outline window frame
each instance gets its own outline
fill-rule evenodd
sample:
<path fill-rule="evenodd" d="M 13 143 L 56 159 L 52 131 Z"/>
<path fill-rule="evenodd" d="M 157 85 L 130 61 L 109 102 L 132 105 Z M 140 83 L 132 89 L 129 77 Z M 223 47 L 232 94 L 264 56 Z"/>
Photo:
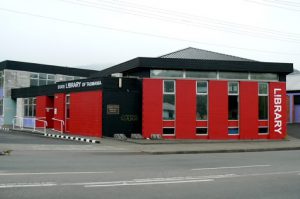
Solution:
<path fill-rule="evenodd" d="M 162 115 L 163 121 L 175 121 L 176 119 L 176 81 L 174 80 L 163 80 L 163 85 L 162 83 L 163 89 L 163 97 L 162 106 L 163 104 Z M 172 119 L 165 119 L 164 116 L 164 96 L 167 95 L 174 96 L 174 118 Z M 166 92 L 165 89 L 165 82 L 169 82 L 167 81 L 172 82 L 173 82 L 174 87 L 174 91 L 172 92 Z"/>
<path fill-rule="evenodd" d="M 65 117 L 66 119 L 70 119 L 70 103 L 71 101 L 70 94 L 66 94 L 65 97 Z"/>
<path fill-rule="evenodd" d="M 176 134 L 176 133 L 175 129 L 176 131 L 175 127 L 163 127 L 162 131 L 162 135 L 165 136 L 175 136 Z M 166 134 L 164 133 L 164 129 L 174 129 L 174 133 L 172 134 Z"/>
<path fill-rule="evenodd" d="M 209 106 L 208 93 L 209 92 L 208 89 L 208 81 L 204 81 L 198 80 L 200 81 L 196 81 L 196 121 L 208 121 L 209 109 L 208 111 Z M 197 116 L 197 97 L 200 96 L 206 96 L 206 107 L 207 119 L 198 119 Z M 206 84 L 206 91 L 205 93 L 201 92 L 198 92 L 198 83 L 203 83 L 205 82 Z"/>
<path fill-rule="evenodd" d="M 30 97 L 26 98 L 23 98 L 23 115 L 24 117 L 28 117 L 31 118 L 36 117 L 36 97 Z M 30 111 L 31 109 L 31 113 L 30 115 Z"/>
<path fill-rule="evenodd" d="M 239 96 L 239 82 L 235 81 L 228 81 L 227 87 L 228 91 L 227 95 L 228 93 L 228 121 L 239 121 L 240 117 L 240 105 L 239 101 L 240 103 Z M 232 96 L 237 96 L 237 119 L 229 119 L 229 97 Z M 237 85 L 237 93 L 230 93 L 229 88 L 229 84 L 232 83 L 236 83 Z"/>
<path fill-rule="evenodd" d="M 260 121 L 269 121 L 270 116 L 269 115 L 269 84 L 266 82 L 259 82 L 258 85 L 258 114 L 259 114 L 259 107 L 260 109 L 259 98 L 260 96 L 264 96 L 267 97 L 267 119 L 260 119 L 259 117 L 260 115 L 258 115 L 258 119 Z M 265 94 L 261 94 L 260 91 L 260 84 L 266 84 L 267 86 L 267 93 Z"/>
<path fill-rule="evenodd" d="M 204 127 L 203 125 L 203 127 L 197 126 L 196 129 L 196 136 L 208 136 L 208 127 Z M 197 133 L 197 129 L 206 129 L 206 134 L 199 134 Z"/>

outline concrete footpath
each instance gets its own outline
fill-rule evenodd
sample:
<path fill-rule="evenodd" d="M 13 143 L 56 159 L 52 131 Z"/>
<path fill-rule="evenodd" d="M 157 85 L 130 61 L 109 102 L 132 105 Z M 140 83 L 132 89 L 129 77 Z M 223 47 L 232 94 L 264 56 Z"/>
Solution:
<path fill-rule="evenodd" d="M 295 125 L 288 125 L 288 130 L 289 136 L 284 140 L 241 140 L 212 141 L 198 140 L 139 140 L 129 139 L 125 141 L 117 140 L 110 138 L 93 138 L 100 141 L 100 144 L 97 144 L 97 147 L 111 147 L 120 148 L 124 149 L 124 152 L 138 154 L 136 153 L 155 154 L 179 154 L 202 153 L 214 153 L 237 152 L 248 152 L 269 151 L 292 150 L 300 150 L 300 124 Z M 81 138 L 86 139 L 88 138 L 78 136 Z"/>

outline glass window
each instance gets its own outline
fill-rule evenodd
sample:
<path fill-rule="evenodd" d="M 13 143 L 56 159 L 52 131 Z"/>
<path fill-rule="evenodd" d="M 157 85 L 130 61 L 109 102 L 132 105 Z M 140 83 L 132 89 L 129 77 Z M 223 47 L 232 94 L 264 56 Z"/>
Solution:
<path fill-rule="evenodd" d="M 200 71 L 202 72 L 194 71 L 186 71 L 186 78 L 199 78 L 212 79 L 216 79 L 217 77 L 217 72 L 215 71 L 216 72 L 210 71 Z"/>
<path fill-rule="evenodd" d="M 268 132 L 268 127 L 259 127 L 258 132 L 261 134 L 267 134 Z"/>
<path fill-rule="evenodd" d="M 268 83 L 259 83 L 259 94 L 262 95 L 268 95 Z"/>
<path fill-rule="evenodd" d="M 258 93 L 259 101 L 259 120 L 267 120 L 268 118 L 268 83 L 259 83 L 259 95 Z"/>
<path fill-rule="evenodd" d="M 175 70 L 151 70 L 150 73 L 150 77 L 176 77 L 183 78 L 183 73 L 184 73 L 183 71 Z"/>
<path fill-rule="evenodd" d="M 228 134 L 231 135 L 238 135 L 239 133 L 239 128 L 228 128 Z"/>
<path fill-rule="evenodd" d="M 238 104 L 239 96 L 238 97 L 239 90 L 238 83 L 236 82 L 228 82 L 228 119 L 231 120 L 238 120 L 239 114 Z"/>
<path fill-rule="evenodd" d="M 175 81 L 173 80 L 164 80 L 164 93 L 175 93 Z"/>
<path fill-rule="evenodd" d="M 66 95 L 66 118 L 69 119 L 70 117 L 70 95 L 68 95 L 70 94 Z"/>
<path fill-rule="evenodd" d="M 47 85 L 54 84 L 55 84 L 55 81 L 53 80 L 47 80 Z"/>
<path fill-rule="evenodd" d="M 74 80 L 74 77 L 72 76 L 65 76 L 66 81 L 70 81 Z"/>
<path fill-rule="evenodd" d="M 197 94 L 207 94 L 207 82 L 206 81 L 202 82 L 199 82 L 198 80 L 197 85 Z"/>
<path fill-rule="evenodd" d="M 30 86 L 39 86 L 51 84 L 55 84 L 55 75 L 53 74 L 37 73 L 31 73 L 30 76 Z"/>
<path fill-rule="evenodd" d="M 163 119 L 166 120 L 174 120 L 175 118 L 175 81 L 173 80 L 164 80 L 163 82 L 164 86 L 163 95 Z"/>
<path fill-rule="evenodd" d="M 238 120 L 238 96 L 234 95 L 235 96 L 229 96 L 228 105 L 228 115 L 229 113 L 228 118 L 230 120 Z"/>
<path fill-rule="evenodd" d="M 207 95 L 197 95 L 197 97 L 196 118 L 198 120 L 207 120 L 208 117 L 207 112 Z"/>
<path fill-rule="evenodd" d="M 207 82 L 202 82 L 198 81 L 197 83 L 197 87 L 196 104 L 196 120 L 207 120 L 208 116 L 207 115 L 208 110 L 207 112 L 208 107 L 207 104 L 207 96 L 208 98 L 207 91 Z"/>
<path fill-rule="evenodd" d="M 274 73 L 250 73 L 250 79 L 255 80 L 278 80 L 278 75 Z"/>
<path fill-rule="evenodd" d="M 197 127 L 196 130 L 196 134 L 199 135 L 207 135 L 208 133 L 207 128 L 205 127 Z"/>
<path fill-rule="evenodd" d="M 35 117 L 36 115 L 36 98 L 24 98 L 24 116 L 27 117 Z"/>
<path fill-rule="evenodd" d="M 38 86 L 39 84 L 38 79 L 30 79 L 30 86 Z"/>
<path fill-rule="evenodd" d="M 163 119 L 166 120 L 174 120 L 175 118 L 175 95 L 173 94 L 164 94 L 163 99 Z"/>
<path fill-rule="evenodd" d="M 267 120 L 268 118 L 268 96 L 259 96 L 259 120 Z"/>
<path fill-rule="evenodd" d="M 166 135 L 174 135 L 175 133 L 175 129 L 173 128 L 163 128 L 163 134 Z"/>
<path fill-rule="evenodd" d="M 47 84 L 47 80 L 45 79 L 39 79 L 39 86 L 42 86 Z"/>
<path fill-rule="evenodd" d="M 228 85 L 228 93 L 231 94 L 238 94 L 238 82 L 229 82 Z"/>
<path fill-rule="evenodd" d="M 46 81 L 47 77 L 47 74 L 43 73 L 39 73 L 39 79 L 45 79 Z"/>
<path fill-rule="evenodd" d="M 55 75 L 51 74 L 47 74 L 47 79 L 50 80 L 55 80 Z"/>
<path fill-rule="evenodd" d="M 219 72 L 219 78 L 222 79 L 248 79 L 248 73 L 246 72 Z"/>
<path fill-rule="evenodd" d="M 30 76 L 30 78 L 34 78 L 38 79 L 39 74 L 37 73 L 31 73 Z"/>

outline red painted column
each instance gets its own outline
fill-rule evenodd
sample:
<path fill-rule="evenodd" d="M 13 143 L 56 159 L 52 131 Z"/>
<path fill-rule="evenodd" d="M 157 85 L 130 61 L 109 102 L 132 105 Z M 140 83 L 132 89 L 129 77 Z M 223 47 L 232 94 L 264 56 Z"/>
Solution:
<path fill-rule="evenodd" d="M 163 81 L 159 79 L 144 79 L 143 82 L 143 96 L 142 101 L 143 99 L 142 110 L 142 133 L 143 137 L 148 138 L 153 134 L 162 134 L 163 118 L 162 119 L 163 97 Z"/>
<path fill-rule="evenodd" d="M 47 96 L 37 96 L 36 99 L 36 118 L 45 118 L 45 119 L 42 120 L 46 120 L 46 104 L 46 100 Z M 36 127 L 43 127 L 44 124 L 42 122 L 36 121 Z"/>
<path fill-rule="evenodd" d="M 57 93 L 59 94 L 55 94 L 54 99 L 54 118 L 65 121 L 65 94 L 63 93 Z M 54 122 L 54 129 L 60 131 L 61 129 L 61 122 L 55 121 Z M 62 129 L 65 129 L 65 125 L 64 128 Z"/>
<path fill-rule="evenodd" d="M 284 82 L 270 82 L 269 85 L 269 129 L 270 129 L 269 136 L 270 139 L 283 139 L 285 138 L 287 133 L 286 130 L 286 122 L 287 115 L 286 117 L 287 112 L 286 97 L 286 83 Z"/>
<path fill-rule="evenodd" d="M 240 82 L 239 86 L 239 91 L 240 115 L 239 120 L 240 130 L 240 139 L 258 139 L 258 87 L 258 83 L 256 82 Z"/>
<path fill-rule="evenodd" d="M 102 137 L 102 91 L 98 90 L 96 91 L 78 92 L 70 94 L 70 110 L 69 129 L 71 134 L 75 134 L 85 136 L 98 137 Z"/>
<path fill-rule="evenodd" d="M 196 81 L 192 80 L 176 80 L 176 116 L 175 125 L 176 127 L 175 132 L 176 138 L 181 139 L 195 139 L 196 135 Z"/>
<path fill-rule="evenodd" d="M 209 139 L 215 139 L 217 140 L 228 139 L 228 83 L 227 81 L 223 81 L 211 80 L 213 81 L 209 81 L 208 87 L 209 87 L 208 96 L 209 94 L 209 114 L 208 127 Z"/>

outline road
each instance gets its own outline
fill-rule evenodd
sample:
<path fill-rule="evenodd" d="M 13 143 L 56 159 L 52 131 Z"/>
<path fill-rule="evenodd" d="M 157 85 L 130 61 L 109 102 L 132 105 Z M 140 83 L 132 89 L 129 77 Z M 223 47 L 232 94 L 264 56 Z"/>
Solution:
<path fill-rule="evenodd" d="M 98 198 L 113 199 L 120 198 L 124 199 L 145 198 L 220 198 L 241 198 L 245 199 L 264 198 L 280 199 L 285 198 L 300 198 L 300 151 L 290 151 L 210 154 L 160 155 L 131 154 L 121 153 L 103 153 L 103 150 L 95 150 L 102 147 L 94 144 L 86 144 L 25 135 L 2 134 L 0 136 L 0 148 L 8 142 L 17 145 L 23 143 L 21 138 L 24 137 L 24 143 L 32 143 L 45 145 L 49 148 L 41 148 L 13 151 L 10 156 L 0 156 L 0 199 L 7 199 L 26 198 L 30 199 L 41 198 L 45 199 L 62 198 L 67 199 Z M 73 150 L 51 150 L 51 146 L 71 147 Z M 92 150 L 81 150 L 83 146 Z"/>

